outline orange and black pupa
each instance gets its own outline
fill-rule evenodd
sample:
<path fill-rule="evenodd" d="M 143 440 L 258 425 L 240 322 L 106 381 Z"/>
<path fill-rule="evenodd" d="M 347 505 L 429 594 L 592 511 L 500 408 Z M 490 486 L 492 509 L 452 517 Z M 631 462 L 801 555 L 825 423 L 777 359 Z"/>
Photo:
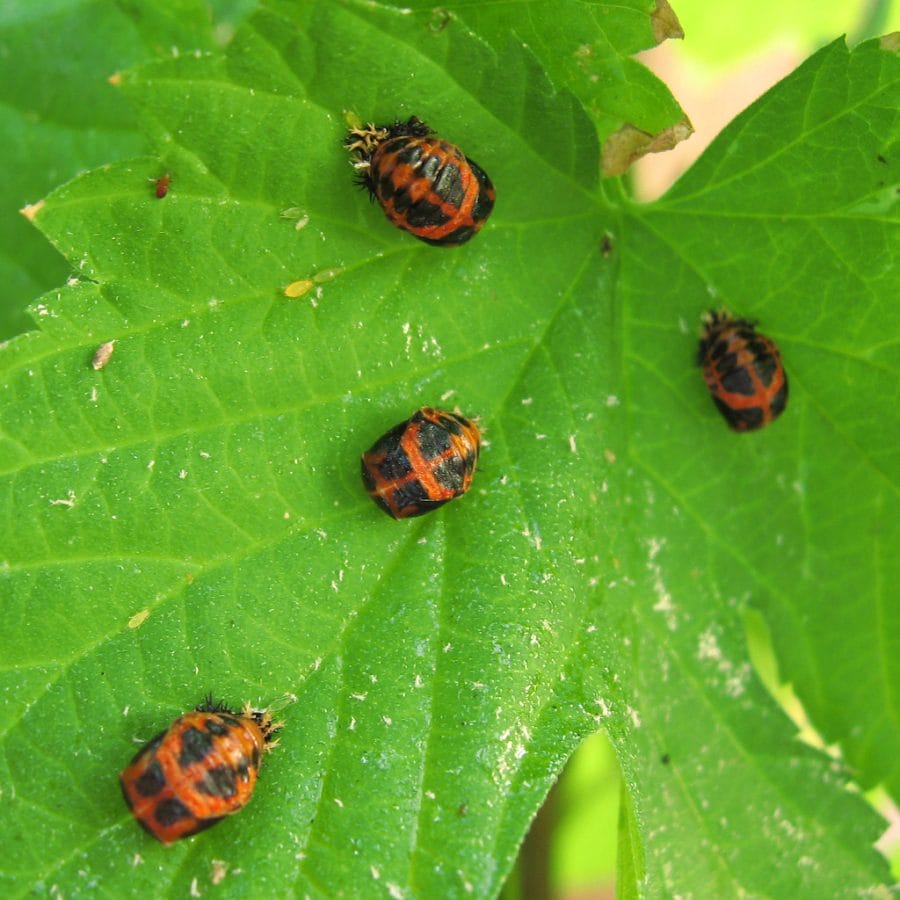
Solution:
<path fill-rule="evenodd" d="M 271 735 L 281 725 L 273 723 L 268 711 L 253 710 L 247 705 L 239 714 L 210 699 L 195 710 L 179 716 L 163 731 L 141 748 L 119 777 L 125 802 L 140 825 L 161 843 L 168 844 L 206 829 L 244 807 L 253 793 L 264 751 L 274 748 Z"/>
<path fill-rule="evenodd" d="M 734 317 L 724 311 L 710 311 L 704 318 L 704 328 L 698 348 L 698 364 L 702 366 L 704 379 L 716 406 L 732 430 L 740 432 L 751 431 L 765 427 L 779 417 L 786 408 L 788 396 L 788 382 L 778 348 L 772 339 L 756 331 L 755 324 L 745 319 Z"/>
<path fill-rule="evenodd" d="M 370 125 L 350 129 L 344 143 L 352 155 L 359 182 L 380 205 L 388 219 L 397 227 L 410 233 L 426 243 L 437 246 L 455 246 L 465 243 L 482 228 L 492 211 L 495 200 L 495 188 L 485 171 L 453 144 L 436 136 L 426 124 L 414 116 L 406 121 L 385 125 Z"/>
<path fill-rule="evenodd" d="M 458 413 L 423 407 L 384 434 L 362 455 L 361 466 L 363 484 L 377 505 L 396 520 L 423 515 L 466 493 L 470 488 L 479 455 L 481 436 L 476 424 Z"/>

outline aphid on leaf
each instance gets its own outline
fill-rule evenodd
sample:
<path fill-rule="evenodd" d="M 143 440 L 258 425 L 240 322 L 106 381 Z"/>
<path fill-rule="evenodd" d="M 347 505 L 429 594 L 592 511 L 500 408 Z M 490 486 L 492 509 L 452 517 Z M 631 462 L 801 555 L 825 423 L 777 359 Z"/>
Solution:
<path fill-rule="evenodd" d="M 171 173 L 166 173 L 155 181 L 155 196 L 160 199 L 164 198 L 167 195 L 171 181 Z"/>

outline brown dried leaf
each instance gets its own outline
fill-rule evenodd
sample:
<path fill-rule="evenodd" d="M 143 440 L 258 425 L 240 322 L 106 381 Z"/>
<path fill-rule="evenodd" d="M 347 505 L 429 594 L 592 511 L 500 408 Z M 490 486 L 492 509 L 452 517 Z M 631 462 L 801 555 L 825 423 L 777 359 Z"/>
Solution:
<path fill-rule="evenodd" d="M 666 0 L 657 0 L 657 6 L 651 14 L 651 21 L 655 40 L 658 44 L 669 39 L 683 39 L 685 35 L 675 12 Z"/>
<path fill-rule="evenodd" d="M 654 135 L 627 123 L 607 138 L 602 151 L 602 172 L 605 177 L 621 175 L 639 158 L 647 154 L 670 150 L 693 133 L 693 127 L 686 117 L 679 122 Z"/>

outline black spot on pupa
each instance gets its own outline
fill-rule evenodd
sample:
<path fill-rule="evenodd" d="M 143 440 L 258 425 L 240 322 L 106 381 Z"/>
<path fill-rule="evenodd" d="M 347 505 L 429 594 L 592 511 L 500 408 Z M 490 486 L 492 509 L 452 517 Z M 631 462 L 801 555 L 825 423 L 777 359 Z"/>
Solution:
<path fill-rule="evenodd" d="M 427 492 L 419 480 L 415 479 L 400 486 L 394 491 L 393 498 L 396 508 L 403 509 L 410 506 L 422 506 L 424 511 L 433 509 L 447 501 L 431 502 Z"/>
<path fill-rule="evenodd" d="M 758 407 L 753 407 L 742 409 L 734 409 L 717 397 L 713 397 L 713 401 L 724 417 L 735 430 L 755 430 L 763 425 L 763 410 Z"/>
<path fill-rule="evenodd" d="M 417 438 L 418 449 L 425 459 L 432 459 L 441 455 L 451 449 L 451 436 L 448 432 L 447 428 L 431 421 L 423 420 L 419 426 Z"/>
<path fill-rule="evenodd" d="M 182 735 L 182 749 L 177 760 L 181 768 L 186 768 L 203 760 L 211 752 L 213 745 L 213 740 L 210 735 L 191 725 Z"/>
<path fill-rule="evenodd" d="M 134 782 L 136 792 L 144 797 L 150 797 L 155 796 L 162 791 L 165 786 L 165 777 L 160 764 L 158 760 L 154 759 L 143 773 Z"/>
<path fill-rule="evenodd" d="M 235 777 L 235 773 L 229 766 L 216 766 L 205 772 L 202 778 L 195 782 L 197 790 L 205 795 L 223 798 L 229 798 L 234 796 L 237 790 Z"/>
<path fill-rule="evenodd" d="M 420 200 L 412 206 L 407 192 L 398 192 L 394 207 L 399 211 L 407 211 L 406 216 L 407 223 L 414 228 L 430 227 L 444 225 L 450 217 L 441 211 L 440 207 L 425 200 Z"/>
<path fill-rule="evenodd" d="M 222 736 L 228 734 L 229 730 L 230 730 L 228 725 L 220 719 L 214 718 L 210 718 L 205 720 L 204 724 L 207 731 L 214 736 Z"/>
<path fill-rule="evenodd" d="M 161 825 L 165 827 L 171 826 L 184 819 L 193 817 L 190 811 L 178 798 L 168 798 L 158 803 L 154 811 L 154 818 Z"/>
<path fill-rule="evenodd" d="M 723 387 L 727 392 L 750 397 L 754 395 L 755 391 L 754 385 L 748 371 L 744 368 L 735 368 L 722 376 L 721 381 Z"/>

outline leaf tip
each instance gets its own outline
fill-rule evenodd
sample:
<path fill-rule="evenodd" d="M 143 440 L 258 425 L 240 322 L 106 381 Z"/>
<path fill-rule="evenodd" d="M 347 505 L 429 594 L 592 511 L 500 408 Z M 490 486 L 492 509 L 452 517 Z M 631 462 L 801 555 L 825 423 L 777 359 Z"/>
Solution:
<path fill-rule="evenodd" d="M 23 216 L 31 222 L 33 222 L 38 214 L 43 208 L 46 202 L 42 199 L 33 204 L 27 204 L 21 209 L 19 211 Z"/>

